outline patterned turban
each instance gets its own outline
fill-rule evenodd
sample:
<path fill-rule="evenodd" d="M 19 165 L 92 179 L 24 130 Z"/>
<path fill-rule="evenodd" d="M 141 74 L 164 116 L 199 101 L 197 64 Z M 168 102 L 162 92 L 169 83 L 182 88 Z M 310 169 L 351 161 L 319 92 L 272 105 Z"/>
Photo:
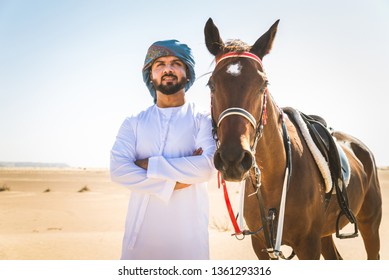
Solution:
<path fill-rule="evenodd" d="M 157 58 L 165 56 L 173 56 L 177 57 L 185 63 L 187 67 L 188 71 L 188 78 L 189 80 L 185 87 L 186 92 L 190 88 L 195 80 L 195 73 L 194 68 L 195 64 L 191 49 L 187 45 L 180 42 L 176 40 L 167 40 L 163 41 L 158 41 L 150 46 L 146 55 L 144 65 L 142 71 L 143 79 L 147 86 L 149 90 L 152 97 L 156 100 L 156 95 L 154 87 L 150 79 L 150 70 L 153 63 Z"/>

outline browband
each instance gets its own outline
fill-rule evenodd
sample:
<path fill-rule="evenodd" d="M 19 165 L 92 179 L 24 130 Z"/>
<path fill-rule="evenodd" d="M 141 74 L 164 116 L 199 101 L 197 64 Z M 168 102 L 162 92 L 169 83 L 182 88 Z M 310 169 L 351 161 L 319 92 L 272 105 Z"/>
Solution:
<path fill-rule="evenodd" d="M 230 52 L 223 55 L 216 60 L 216 65 L 222 61 L 222 60 L 233 57 L 242 57 L 252 59 L 258 62 L 262 67 L 263 68 L 262 62 L 260 58 L 254 54 L 249 52 Z"/>

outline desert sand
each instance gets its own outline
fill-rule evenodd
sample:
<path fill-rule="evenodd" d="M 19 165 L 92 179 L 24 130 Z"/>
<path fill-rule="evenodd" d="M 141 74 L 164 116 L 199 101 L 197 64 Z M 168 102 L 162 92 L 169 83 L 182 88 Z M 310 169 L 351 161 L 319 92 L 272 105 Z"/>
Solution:
<path fill-rule="evenodd" d="M 120 258 L 122 235 L 128 200 L 130 194 L 129 190 L 110 181 L 108 170 L 86 169 L 36 169 L 0 168 L 0 217 L 0 260 L 115 260 Z M 211 182 L 209 187 L 210 203 L 210 257 L 214 260 L 251 260 L 256 258 L 251 246 L 251 242 L 249 237 L 239 241 L 231 235 L 233 232 L 224 201 L 222 190 L 217 188 L 216 180 Z M 380 169 L 379 173 L 384 205 L 382 222 L 380 230 L 381 236 L 381 259 L 389 260 L 389 213 L 386 207 L 389 196 L 389 170 Z M 334 239 L 344 259 L 355 259 L 362 260 L 366 258 L 361 236 L 353 239 L 344 240 Z M 230 184 L 230 191 L 231 200 L 236 211 L 239 202 L 238 193 L 238 185 Z M 282 247 L 286 255 L 291 249 Z"/>

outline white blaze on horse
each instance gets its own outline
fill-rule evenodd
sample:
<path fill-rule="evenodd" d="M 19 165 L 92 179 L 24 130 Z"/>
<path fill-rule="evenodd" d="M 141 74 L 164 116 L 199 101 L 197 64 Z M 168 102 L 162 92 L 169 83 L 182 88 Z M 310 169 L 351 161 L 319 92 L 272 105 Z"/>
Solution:
<path fill-rule="evenodd" d="M 279 245 L 289 245 L 299 259 L 319 259 L 321 254 L 327 259 L 342 259 L 335 246 L 332 235 L 336 233 L 339 238 L 355 237 L 360 232 L 364 242 L 368 259 L 379 259 L 380 244 L 379 229 L 382 213 L 382 200 L 374 157 L 367 147 L 357 139 L 339 131 L 329 132 L 320 118 L 301 115 L 306 122 L 308 129 L 298 125 L 298 111 L 291 109 L 282 109 L 277 106 L 267 87 L 268 81 L 262 62 L 263 57 L 270 52 L 277 31 L 278 21 L 251 46 L 237 40 L 225 44 L 221 38 L 218 29 L 210 18 L 204 29 L 207 49 L 215 56 L 216 65 L 208 84 L 211 90 L 212 114 L 215 138 L 218 143 L 218 148 L 214 156 L 214 162 L 222 177 L 228 181 L 246 181 L 244 207 L 244 216 L 249 229 L 235 234 L 251 234 L 254 251 L 259 259 L 265 259 L 283 257 Z M 340 234 L 340 230 L 351 221 L 355 227 L 355 232 L 348 234 Z M 345 154 L 349 171 L 348 175 L 342 172 L 340 154 Z M 323 147 L 317 149 L 323 153 L 318 156 L 306 134 Z M 324 157 L 327 169 L 318 163 L 317 157 Z"/>

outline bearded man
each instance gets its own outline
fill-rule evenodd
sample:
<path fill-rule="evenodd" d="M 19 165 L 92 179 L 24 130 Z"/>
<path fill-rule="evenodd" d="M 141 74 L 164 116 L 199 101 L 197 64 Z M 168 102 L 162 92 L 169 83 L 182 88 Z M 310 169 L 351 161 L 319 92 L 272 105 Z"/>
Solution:
<path fill-rule="evenodd" d="M 215 151 L 215 142 L 212 137 L 212 128 L 210 116 L 197 110 L 194 104 L 186 101 L 185 94 L 195 80 L 194 59 L 190 48 L 176 40 L 157 41 L 148 49 L 143 69 L 143 78 L 154 101 L 153 105 L 138 114 L 125 119 L 119 131 L 111 152 L 110 172 L 112 180 L 127 187 L 131 192 L 126 220 L 121 259 L 209 259 L 208 219 L 208 202 L 207 183 L 215 173 L 213 162 L 213 155 Z"/>

